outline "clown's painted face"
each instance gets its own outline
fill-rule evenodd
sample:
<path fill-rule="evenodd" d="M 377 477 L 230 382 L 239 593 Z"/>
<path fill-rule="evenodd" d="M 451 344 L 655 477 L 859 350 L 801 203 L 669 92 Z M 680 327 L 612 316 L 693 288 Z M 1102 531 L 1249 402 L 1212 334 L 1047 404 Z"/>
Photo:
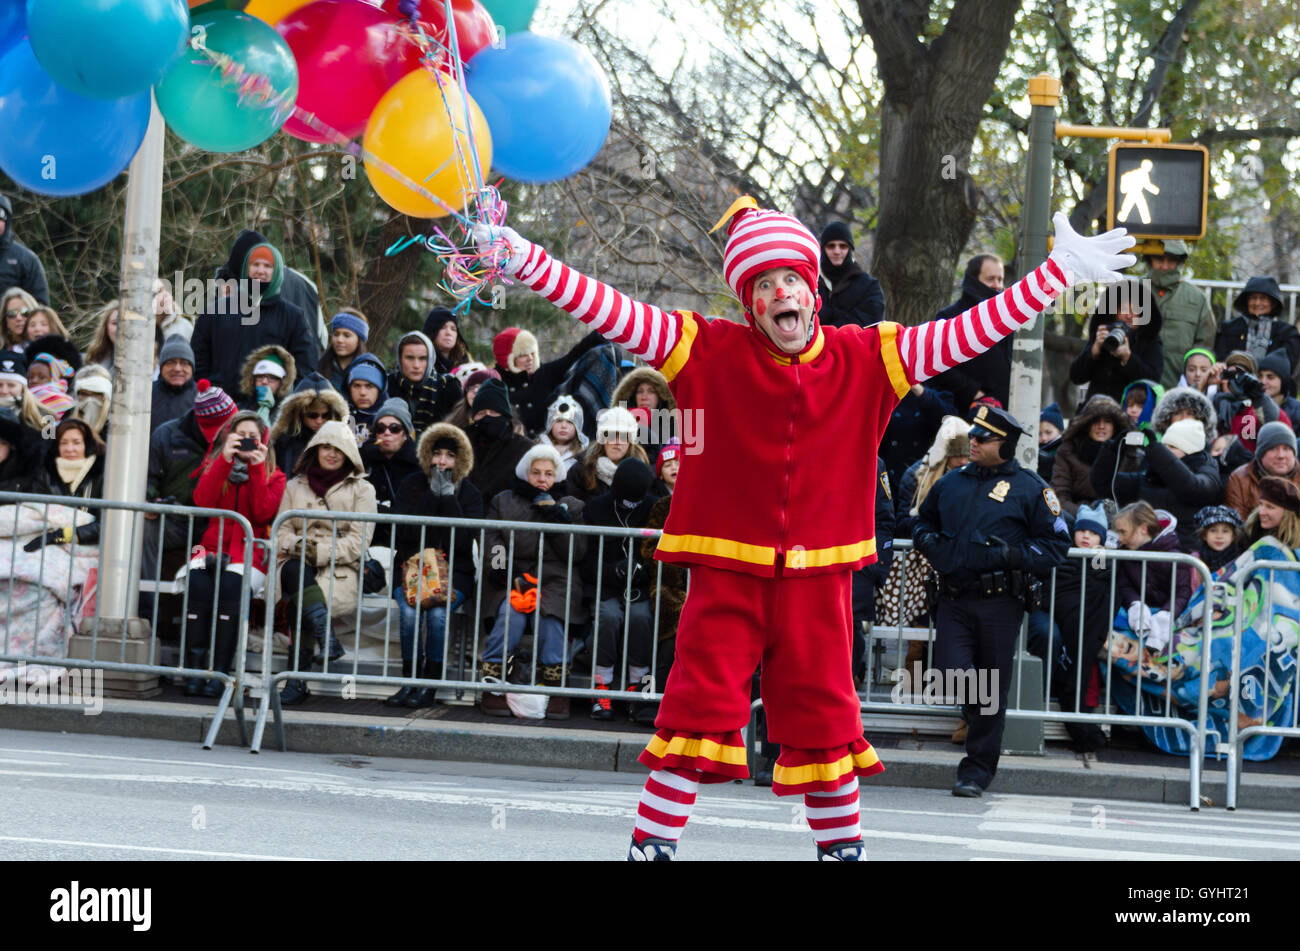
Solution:
<path fill-rule="evenodd" d="M 786 353 L 798 353 L 807 343 L 813 314 L 814 294 L 802 277 L 792 268 L 780 267 L 761 272 L 754 280 L 752 298 L 752 310 L 757 328 L 768 337 L 777 348 Z"/>

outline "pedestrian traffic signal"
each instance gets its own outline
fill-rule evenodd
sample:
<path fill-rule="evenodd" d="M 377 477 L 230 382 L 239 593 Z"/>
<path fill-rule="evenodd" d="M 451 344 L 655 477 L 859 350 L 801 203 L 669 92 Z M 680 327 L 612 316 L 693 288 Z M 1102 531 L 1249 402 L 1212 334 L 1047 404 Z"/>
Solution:
<path fill-rule="evenodd" d="M 1201 239 L 1206 231 L 1208 180 L 1208 149 L 1199 145 L 1163 145 L 1118 143 L 1110 149 L 1108 191 L 1107 228 L 1125 227 L 1136 239 L 1171 238 Z"/>

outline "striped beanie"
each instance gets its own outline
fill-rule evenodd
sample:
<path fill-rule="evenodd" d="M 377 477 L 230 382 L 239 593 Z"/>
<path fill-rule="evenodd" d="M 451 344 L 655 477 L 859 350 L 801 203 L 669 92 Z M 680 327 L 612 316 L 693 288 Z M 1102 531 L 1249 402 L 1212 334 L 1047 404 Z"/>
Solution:
<path fill-rule="evenodd" d="M 198 392 L 194 403 L 193 410 L 197 424 L 205 437 L 210 443 L 227 420 L 239 410 L 232 398 L 221 388 L 213 385 L 206 379 L 200 379 L 197 385 Z"/>
<path fill-rule="evenodd" d="M 66 381 L 60 379 L 56 382 L 42 384 L 29 388 L 32 394 L 43 408 L 53 414 L 56 419 L 61 419 L 64 414 L 75 405 L 75 400 L 66 393 Z"/>
<path fill-rule="evenodd" d="M 814 296 L 813 308 L 815 314 L 821 307 L 817 296 L 820 250 L 819 242 L 803 224 L 791 216 L 774 211 L 760 209 L 752 198 L 745 196 L 735 202 L 715 227 L 719 228 L 730 219 L 730 224 L 724 254 L 724 279 L 740 299 L 748 314 L 752 305 L 752 283 L 759 274 L 772 268 L 788 267 L 796 271 L 804 280 Z"/>

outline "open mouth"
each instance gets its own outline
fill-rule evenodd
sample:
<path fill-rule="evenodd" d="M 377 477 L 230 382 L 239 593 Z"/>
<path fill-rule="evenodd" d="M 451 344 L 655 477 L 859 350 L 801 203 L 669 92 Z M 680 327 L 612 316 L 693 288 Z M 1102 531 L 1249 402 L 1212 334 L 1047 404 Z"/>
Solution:
<path fill-rule="evenodd" d="M 800 319 L 798 308 L 794 305 L 784 304 L 779 304 L 774 306 L 772 313 L 772 320 L 776 327 L 784 334 L 790 335 L 798 332 Z"/>

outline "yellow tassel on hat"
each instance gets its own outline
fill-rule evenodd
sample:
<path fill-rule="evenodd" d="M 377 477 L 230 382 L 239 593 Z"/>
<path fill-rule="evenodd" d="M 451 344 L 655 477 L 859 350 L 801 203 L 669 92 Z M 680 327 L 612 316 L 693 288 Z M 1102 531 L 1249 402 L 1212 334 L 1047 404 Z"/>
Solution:
<path fill-rule="evenodd" d="M 751 209 L 758 210 L 759 206 L 755 199 L 748 195 L 744 195 L 734 201 L 717 223 L 709 232 L 711 234 L 723 227 L 732 218 L 743 209 Z"/>

